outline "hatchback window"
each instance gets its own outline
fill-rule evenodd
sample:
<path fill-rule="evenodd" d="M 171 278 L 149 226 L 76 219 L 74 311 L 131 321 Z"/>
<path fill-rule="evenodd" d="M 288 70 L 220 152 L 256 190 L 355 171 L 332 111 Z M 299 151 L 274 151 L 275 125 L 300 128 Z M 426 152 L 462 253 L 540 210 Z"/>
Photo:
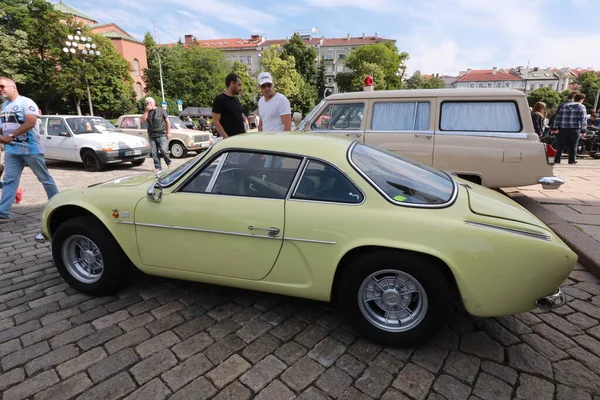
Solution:
<path fill-rule="evenodd" d="M 443 205 L 452 200 L 455 190 L 455 184 L 451 177 L 445 173 L 431 168 L 382 149 L 367 145 L 356 143 L 351 149 L 350 159 L 359 173 L 372 182 L 375 188 L 395 203 L 402 204 Z"/>

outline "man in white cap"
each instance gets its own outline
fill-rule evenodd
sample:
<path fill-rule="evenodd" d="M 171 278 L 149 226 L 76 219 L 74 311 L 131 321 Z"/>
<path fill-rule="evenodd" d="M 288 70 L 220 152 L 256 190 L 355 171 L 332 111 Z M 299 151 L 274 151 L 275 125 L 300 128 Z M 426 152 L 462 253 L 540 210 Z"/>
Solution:
<path fill-rule="evenodd" d="M 267 72 L 261 72 L 258 76 L 258 81 L 263 97 L 260 98 L 258 104 L 258 112 L 259 120 L 258 131 L 272 132 L 291 131 L 291 109 L 289 100 L 283 95 L 275 91 L 271 74 Z"/>

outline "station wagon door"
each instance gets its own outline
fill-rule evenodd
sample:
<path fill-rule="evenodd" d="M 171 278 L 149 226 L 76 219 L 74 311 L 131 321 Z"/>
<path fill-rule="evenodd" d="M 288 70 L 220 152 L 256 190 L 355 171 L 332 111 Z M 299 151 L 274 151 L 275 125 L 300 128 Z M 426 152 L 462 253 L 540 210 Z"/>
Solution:
<path fill-rule="evenodd" d="M 434 146 L 435 140 L 433 128 L 433 110 L 435 110 L 436 98 L 399 99 L 380 99 L 372 100 L 371 106 L 369 126 L 365 133 L 365 143 L 372 145 L 431 167 L 433 160 Z"/>
<path fill-rule="evenodd" d="M 323 133 L 328 135 L 342 137 L 354 140 L 364 141 L 364 130 L 366 101 L 362 100 L 349 100 L 339 102 L 331 103 L 325 107 L 321 113 L 316 117 L 309 130 L 316 133 Z"/>

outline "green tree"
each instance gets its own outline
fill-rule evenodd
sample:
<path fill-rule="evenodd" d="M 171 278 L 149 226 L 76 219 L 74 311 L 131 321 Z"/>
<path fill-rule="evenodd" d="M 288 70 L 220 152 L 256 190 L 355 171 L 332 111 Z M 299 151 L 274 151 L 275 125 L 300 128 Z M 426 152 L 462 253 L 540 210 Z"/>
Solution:
<path fill-rule="evenodd" d="M 289 59 L 293 57 L 296 69 L 307 83 L 311 85 L 315 85 L 316 72 L 315 61 L 317 57 L 317 52 L 315 48 L 311 46 L 307 46 L 302 38 L 298 33 L 294 33 L 290 40 L 282 46 L 281 58 L 285 60 Z"/>
<path fill-rule="evenodd" d="M 385 41 L 387 42 L 358 47 L 349 54 L 345 65 L 351 69 L 356 74 L 365 69 L 361 64 L 374 64 L 378 65 L 383 73 L 383 81 L 379 82 L 374 82 L 374 86 L 379 89 L 400 89 L 402 86 L 401 77 L 398 70 L 403 67 L 404 63 L 408 58 L 408 54 L 405 52 L 400 53 L 394 43 L 390 41 Z"/>
<path fill-rule="evenodd" d="M 446 87 L 444 80 L 438 77 L 434 76 L 429 76 L 431 77 L 426 77 L 424 78 L 424 82 L 422 87 L 425 89 L 441 89 Z"/>
<path fill-rule="evenodd" d="M 586 71 L 581 74 L 575 79 L 575 83 L 577 83 L 580 85 L 579 92 L 586 94 L 586 99 L 584 100 L 584 104 L 589 111 L 593 108 L 596 94 L 598 90 L 600 83 L 600 77 L 593 71 Z"/>
<path fill-rule="evenodd" d="M 416 70 L 411 77 L 406 80 L 405 90 L 406 89 L 418 89 L 422 88 L 425 82 L 424 78 L 419 70 Z"/>
<path fill-rule="evenodd" d="M 336 83 L 339 92 L 341 93 L 354 91 L 353 84 L 353 80 L 356 74 L 355 72 L 340 72 L 336 74 L 334 79 Z M 361 90 L 360 88 L 356 90 Z"/>
<path fill-rule="evenodd" d="M 27 48 L 27 35 L 25 31 L 18 29 L 11 32 L 5 27 L 0 25 L 0 60 L 3 60 L 0 64 L 0 75 L 11 77 L 16 83 L 24 83 L 26 75 L 21 72 L 21 67 L 26 65 L 28 53 Z M 4 20 L 6 12 L 0 8 L 0 21 Z"/>
<path fill-rule="evenodd" d="M 236 60 L 232 67 L 232 72 L 236 73 L 240 78 L 242 82 L 242 91 L 238 97 L 242 106 L 244 112 L 247 116 L 256 110 L 257 104 L 255 100 L 259 92 L 256 78 L 255 78 L 248 73 L 248 66 Z"/>
<path fill-rule="evenodd" d="M 543 87 L 532 91 L 528 96 L 528 100 L 529 106 L 533 107 L 537 102 L 544 102 L 549 110 L 556 109 L 561 102 L 561 96 L 556 91 L 551 88 L 547 87 Z"/>
<path fill-rule="evenodd" d="M 324 61 L 324 57 L 322 57 L 318 65 L 315 84 L 317 95 L 315 100 L 321 99 L 324 93 L 326 86 L 326 66 Z"/>
<path fill-rule="evenodd" d="M 376 63 L 362 62 L 359 66 L 354 72 L 352 79 L 352 91 L 362 91 L 364 86 L 364 78 L 368 75 L 372 76 L 373 80 L 373 90 L 382 90 L 386 89 L 386 82 L 385 73 L 381 65 Z"/>

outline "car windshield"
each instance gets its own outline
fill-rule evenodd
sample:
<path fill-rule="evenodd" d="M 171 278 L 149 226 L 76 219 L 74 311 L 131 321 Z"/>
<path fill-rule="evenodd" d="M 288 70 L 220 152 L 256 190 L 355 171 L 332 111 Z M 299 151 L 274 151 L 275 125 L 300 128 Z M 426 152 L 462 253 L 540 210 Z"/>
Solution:
<path fill-rule="evenodd" d="M 111 123 L 103 118 L 99 117 L 80 117 L 76 118 L 66 118 L 67 123 L 72 130 L 74 134 L 87 134 L 98 133 L 119 132 L 121 131 Z"/>
<path fill-rule="evenodd" d="M 170 116 L 169 119 L 171 126 L 172 129 L 188 129 L 182 120 L 178 117 L 176 117 Z"/>
<path fill-rule="evenodd" d="M 455 181 L 446 173 L 415 162 L 388 151 L 372 146 L 356 143 L 351 149 L 350 159 L 359 172 L 369 180 L 383 193 L 391 200 L 399 204 L 444 205 L 452 199 L 455 189 Z"/>
<path fill-rule="evenodd" d="M 304 130 L 305 127 L 308 121 L 311 120 L 314 115 L 324 106 L 326 100 L 322 100 L 319 104 L 314 107 L 309 113 L 301 122 L 298 127 L 299 132 L 300 131 Z"/>
<path fill-rule="evenodd" d="M 187 172 L 203 158 L 204 158 L 211 148 L 208 148 L 207 150 L 190 159 L 176 168 L 167 170 L 166 173 L 162 174 L 158 180 L 159 183 L 164 186 L 169 186 Z"/>

